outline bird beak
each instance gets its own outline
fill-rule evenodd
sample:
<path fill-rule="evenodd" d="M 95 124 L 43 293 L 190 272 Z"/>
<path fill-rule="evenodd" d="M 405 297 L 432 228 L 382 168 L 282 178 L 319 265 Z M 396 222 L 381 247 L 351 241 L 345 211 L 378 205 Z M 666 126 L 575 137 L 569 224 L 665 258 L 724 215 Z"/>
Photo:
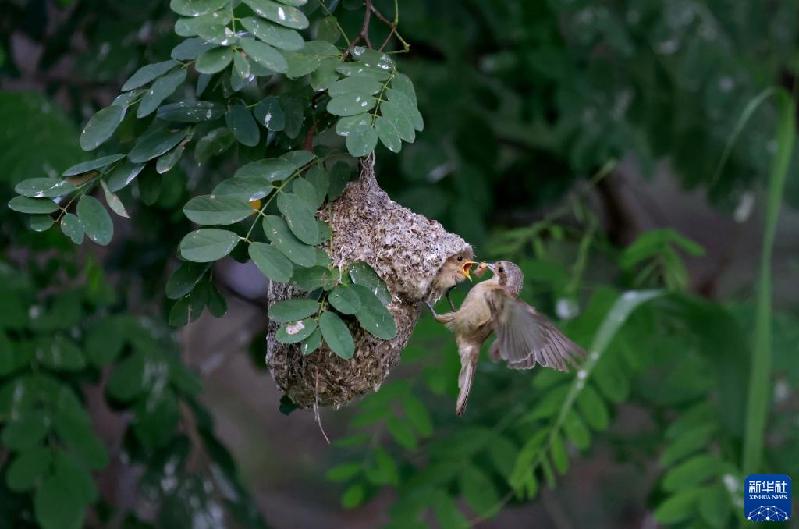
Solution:
<path fill-rule="evenodd" d="M 478 264 L 477 262 L 469 260 L 468 260 L 464 262 L 464 263 L 461 270 L 461 274 L 467 279 L 472 280 L 471 275 L 471 269 L 472 265 Z"/>
<path fill-rule="evenodd" d="M 488 268 L 492 273 L 492 274 L 496 274 L 495 265 L 494 263 L 486 263 L 486 265 Z"/>

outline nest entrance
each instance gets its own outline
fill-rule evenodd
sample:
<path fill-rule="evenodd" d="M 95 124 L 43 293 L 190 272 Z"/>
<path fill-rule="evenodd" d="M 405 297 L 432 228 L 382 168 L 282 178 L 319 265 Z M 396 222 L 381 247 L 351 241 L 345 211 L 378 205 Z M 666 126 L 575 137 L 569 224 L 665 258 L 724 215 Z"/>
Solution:
<path fill-rule="evenodd" d="M 398 331 L 392 340 L 376 339 L 353 322 L 349 324 L 356 347 L 353 359 L 343 360 L 324 345 L 307 357 L 302 354 L 299 345 L 280 344 L 275 338 L 278 325 L 270 320 L 268 327 L 266 361 L 278 386 L 300 407 L 328 406 L 339 407 L 371 391 L 376 391 L 387 377 L 391 368 L 399 362 L 401 352 L 407 344 L 420 313 L 419 302 L 425 299 L 433 279 L 447 258 L 462 252 L 471 252 L 471 246 L 460 237 L 445 230 L 442 225 L 393 202 L 375 180 L 374 154 L 361 160 L 359 179 L 349 183 L 339 198 L 319 212 L 319 217 L 330 225 L 332 232 L 332 243 L 328 252 L 333 264 L 342 268 L 358 261 L 366 261 L 386 284 L 392 296 L 388 309 L 394 317 Z M 304 294 L 298 289 L 288 284 L 269 283 L 269 304 Z"/>

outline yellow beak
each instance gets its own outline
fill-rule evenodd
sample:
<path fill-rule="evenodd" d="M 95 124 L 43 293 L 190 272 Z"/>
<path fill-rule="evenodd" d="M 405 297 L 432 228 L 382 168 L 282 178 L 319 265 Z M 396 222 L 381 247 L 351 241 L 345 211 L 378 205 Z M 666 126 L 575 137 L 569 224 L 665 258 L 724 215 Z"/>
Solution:
<path fill-rule="evenodd" d="M 469 260 L 468 260 L 464 262 L 464 263 L 461 270 L 461 273 L 463 276 L 471 281 L 472 279 L 470 273 L 471 275 L 471 269 L 472 265 L 478 264 L 477 262 Z"/>

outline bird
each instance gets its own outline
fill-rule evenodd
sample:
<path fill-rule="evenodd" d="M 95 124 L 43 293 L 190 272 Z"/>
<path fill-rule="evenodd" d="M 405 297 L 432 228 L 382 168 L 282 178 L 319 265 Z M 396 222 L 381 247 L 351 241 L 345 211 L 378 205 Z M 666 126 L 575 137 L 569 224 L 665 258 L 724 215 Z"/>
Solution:
<path fill-rule="evenodd" d="M 451 308 L 454 312 L 455 306 L 450 297 L 451 290 L 459 283 L 467 279 L 471 279 L 470 272 L 472 265 L 479 264 L 471 259 L 474 257 L 472 250 L 468 248 L 446 259 L 433 280 L 424 301 L 433 314 L 436 314 L 434 307 L 436 302 L 445 296 Z"/>
<path fill-rule="evenodd" d="M 576 366 L 579 359 L 585 356 L 584 350 L 564 335 L 548 318 L 526 303 L 520 300 L 518 296 L 523 286 L 524 278 L 522 270 L 515 264 L 509 261 L 498 261 L 494 263 L 480 263 L 476 275 L 486 268 L 492 272 L 492 277 L 472 287 L 458 310 L 434 315 L 435 319 L 454 333 L 461 365 L 458 381 L 459 393 L 456 404 L 456 414 L 460 416 L 464 414 L 475 373 L 481 347 L 493 332 L 496 336 L 489 354 L 495 360 L 503 359 L 512 369 L 530 369 L 537 365 L 564 371 Z"/>

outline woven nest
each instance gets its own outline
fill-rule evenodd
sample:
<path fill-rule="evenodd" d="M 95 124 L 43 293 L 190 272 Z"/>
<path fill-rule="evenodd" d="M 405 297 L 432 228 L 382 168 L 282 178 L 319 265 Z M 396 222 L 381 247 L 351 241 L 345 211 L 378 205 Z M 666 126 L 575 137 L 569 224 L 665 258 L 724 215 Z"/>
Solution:
<path fill-rule="evenodd" d="M 426 298 L 432 281 L 447 258 L 462 252 L 472 253 L 471 246 L 460 237 L 448 232 L 438 223 L 393 202 L 377 183 L 374 172 L 374 157 L 362 159 L 359 179 L 348 184 L 342 195 L 328 207 L 319 212 L 319 217 L 329 223 L 332 230 L 332 250 L 327 250 L 335 266 L 344 267 L 356 261 L 366 261 L 384 281 L 393 296 L 388 308 L 396 320 L 398 332 L 392 340 L 376 339 L 359 327 L 355 321 L 349 323 L 356 347 L 353 358 L 345 361 L 324 346 L 306 357 L 302 354 L 298 345 L 283 345 L 274 338 L 278 324 L 270 320 L 268 327 L 266 361 L 278 386 L 300 407 L 307 408 L 315 405 L 340 407 L 370 391 L 376 391 L 387 377 L 391 368 L 399 362 L 401 352 L 407 344 L 421 310 L 419 302 Z M 304 294 L 300 290 L 287 284 L 271 283 L 269 289 L 269 304 Z"/>

